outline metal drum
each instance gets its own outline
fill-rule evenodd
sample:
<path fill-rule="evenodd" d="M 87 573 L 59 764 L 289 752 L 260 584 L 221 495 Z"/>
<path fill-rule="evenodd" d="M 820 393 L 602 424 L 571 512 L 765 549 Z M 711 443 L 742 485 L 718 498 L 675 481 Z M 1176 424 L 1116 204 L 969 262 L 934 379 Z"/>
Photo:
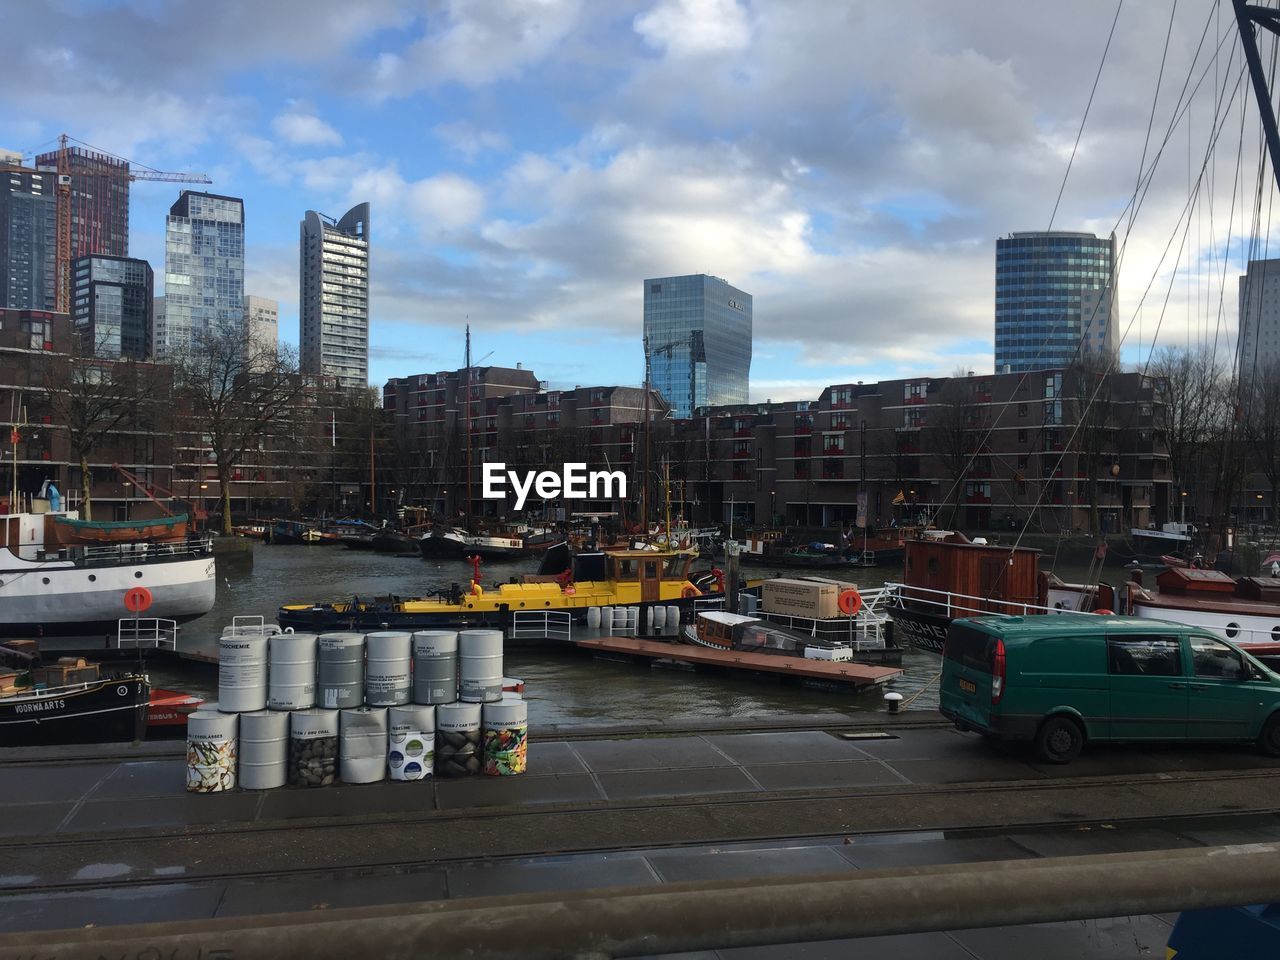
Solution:
<path fill-rule="evenodd" d="M 528 723 L 527 703 L 519 696 L 507 694 L 500 701 L 483 704 L 483 773 L 494 776 L 506 776 L 523 774 L 527 767 Z"/>
<path fill-rule="evenodd" d="M 410 657 L 411 637 L 409 632 L 396 631 L 373 632 L 366 636 L 365 703 L 370 706 L 391 706 L 409 703 L 411 691 Z"/>
<path fill-rule="evenodd" d="M 337 781 L 339 718 L 339 710 L 308 709 L 291 712 L 290 717 L 290 733 L 288 779 L 289 785 L 314 786 L 328 786 Z"/>
<path fill-rule="evenodd" d="M 218 644 L 219 650 L 218 709 L 231 713 L 259 711 L 266 709 L 268 696 L 268 637 L 260 631 L 238 633 L 229 631 L 221 636 Z"/>
<path fill-rule="evenodd" d="M 269 665 L 268 708 L 275 710 L 303 710 L 315 707 L 317 638 L 315 634 L 295 633 L 280 633 L 271 637 L 269 643 Z"/>
<path fill-rule="evenodd" d="M 454 777 L 467 776 L 480 773 L 482 764 L 481 735 L 482 705 L 477 703 L 458 702 L 436 706 L 436 738 L 435 769 L 437 776 Z"/>
<path fill-rule="evenodd" d="M 503 635 L 500 630 L 461 630 L 458 635 L 459 653 L 459 700 L 477 703 L 498 701 L 502 696 L 503 658 Z"/>
<path fill-rule="evenodd" d="M 361 706 L 364 702 L 364 653 L 365 639 L 363 634 L 351 632 L 335 632 L 320 635 L 318 639 L 317 700 L 320 707 L 327 709 L 345 709 Z"/>
<path fill-rule="evenodd" d="M 413 664 L 413 702 L 420 704 L 438 704 L 454 702 L 457 698 L 458 648 L 458 635 L 456 631 L 430 630 L 415 632 L 412 636 Z"/>
<path fill-rule="evenodd" d="M 339 752 L 340 760 L 339 764 L 340 778 L 345 783 L 370 783 L 384 780 L 386 775 L 388 732 L 388 711 L 384 708 L 363 707 L 341 711 Z"/>
<path fill-rule="evenodd" d="M 284 712 L 264 710 L 240 715 L 238 771 L 239 786 L 245 789 L 270 789 L 284 786 L 287 781 L 288 771 L 290 715 Z"/>
<path fill-rule="evenodd" d="M 205 793 L 223 792 L 234 788 L 236 784 L 236 748 L 237 714 L 221 713 L 211 709 L 196 710 L 188 716 L 187 731 L 187 777 L 186 788 L 188 792 Z"/>
<path fill-rule="evenodd" d="M 387 764 L 391 781 L 411 781 L 429 778 L 433 775 L 435 744 L 435 706 L 405 705 L 390 708 L 388 712 L 389 737 L 387 755 Z"/>

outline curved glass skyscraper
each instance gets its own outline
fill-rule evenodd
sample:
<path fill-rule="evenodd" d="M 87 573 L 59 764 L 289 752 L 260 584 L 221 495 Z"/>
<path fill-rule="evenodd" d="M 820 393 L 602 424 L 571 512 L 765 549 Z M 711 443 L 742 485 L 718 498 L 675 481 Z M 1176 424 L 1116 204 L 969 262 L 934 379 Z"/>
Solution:
<path fill-rule="evenodd" d="M 300 366 L 303 373 L 335 378 L 344 387 L 368 387 L 370 205 L 366 202 L 356 205 L 336 221 L 314 211 L 307 211 L 300 227 Z"/>
<path fill-rule="evenodd" d="M 645 279 L 644 283 L 644 344 L 653 388 L 668 402 L 674 417 L 688 418 L 697 407 L 745 403 L 749 401 L 749 378 L 752 350 L 752 297 L 719 278 L 705 275 Z"/>
<path fill-rule="evenodd" d="M 1114 356 L 1118 344 L 1116 329 L 1115 236 L 1103 239 L 1087 232 L 1017 232 L 997 240 L 995 299 L 995 373 L 1018 372 L 1067 367 L 1080 355 Z"/>

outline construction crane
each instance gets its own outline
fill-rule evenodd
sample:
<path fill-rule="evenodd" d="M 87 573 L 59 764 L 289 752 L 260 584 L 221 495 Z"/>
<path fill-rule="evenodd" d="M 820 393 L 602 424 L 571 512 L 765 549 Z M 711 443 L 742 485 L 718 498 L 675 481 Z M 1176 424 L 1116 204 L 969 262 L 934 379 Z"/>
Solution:
<path fill-rule="evenodd" d="M 165 172 L 111 154 L 83 141 L 75 139 L 64 133 L 58 137 L 58 147 L 56 154 L 56 311 L 66 313 L 70 310 L 71 243 L 72 201 L 71 142 L 90 149 L 104 158 L 122 164 L 118 173 L 106 167 L 93 175 L 104 177 L 115 176 L 128 181 L 148 181 L 209 184 L 213 182 L 205 173 Z M 35 165 L 36 155 L 27 158 Z"/>

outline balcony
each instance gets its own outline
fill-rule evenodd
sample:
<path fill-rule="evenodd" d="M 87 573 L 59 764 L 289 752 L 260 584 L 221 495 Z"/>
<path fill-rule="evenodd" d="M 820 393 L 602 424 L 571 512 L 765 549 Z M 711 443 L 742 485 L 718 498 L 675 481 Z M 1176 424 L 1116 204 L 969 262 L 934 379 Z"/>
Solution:
<path fill-rule="evenodd" d="M 802 436 L 809 435 L 812 431 L 812 424 L 807 422 L 805 423 L 796 423 L 795 428 L 795 433 Z"/>
<path fill-rule="evenodd" d="M 823 451 L 824 455 L 829 456 L 843 456 L 845 452 L 843 446 L 835 445 L 827 445 Z"/>

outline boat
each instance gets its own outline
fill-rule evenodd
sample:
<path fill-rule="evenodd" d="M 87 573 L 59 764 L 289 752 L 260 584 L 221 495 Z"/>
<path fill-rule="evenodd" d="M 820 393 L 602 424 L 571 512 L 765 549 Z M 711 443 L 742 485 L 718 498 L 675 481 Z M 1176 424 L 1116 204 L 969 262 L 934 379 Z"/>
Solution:
<path fill-rule="evenodd" d="M 216 575 L 211 540 L 193 537 L 182 541 L 136 542 L 64 546 L 55 532 L 60 516 L 77 517 L 74 511 L 65 513 L 21 513 L 0 515 L 0 637 L 89 639 L 88 650 L 109 649 L 118 631 L 118 619 L 126 614 L 125 595 L 135 588 L 142 588 L 148 617 L 160 617 L 182 622 L 201 616 L 214 606 Z M 78 645 L 70 642 L 59 649 L 78 649 Z"/>
<path fill-rule="evenodd" d="M 455 559 L 463 557 L 466 542 L 470 535 L 466 530 L 456 527 L 431 530 L 418 539 L 417 544 L 424 559 L 434 560 L 439 559 Z"/>
<path fill-rule="evenodd" d="M 305 631 L 408 629 L 482 627 L 510 631 L 516 614 L 568 613 L 572 621 L 585 622 L 589 607 L 635 606 L 643 608 L 674 605 L 690 610 L 695 600 L 708 594 L 689 580 L 692 554 L 680 551 L 607 550 L 570 556 L 566 543 L 547 550 L 539 572 L 486 588 L 482 583 L 479 558 L 475 559 L 471 581 L 466 590 L 456 583 L 450 590 L 434 596 L 415 598 L 388 596 L 286 604 L 279 609 L 279 627 Z"/>
<path fill-rule="evenodd" d="M 266 541 L 276 545 L 315 545 L 334 544 L 339 542 L 339 534 L 328 535 L 320 530 L 315 524 L 305 521 L 276 519 L 268 529 Z"/>
<path fill-rule="evenodd" d="M 131 673 L 124 675 L 49 686 L 20 688 L 15 692 L 0 696 L 0 746 L 7 747 L 60 744 L 123 742 L 141 740 L 146 732 L 150 687 L 145 675 Z"/>
<path fill-rule="evenodd" d="M 894 623 L 894 639 L 898 646 L 910 646 L 941 654 L 949 626 L 953 619 L 990 615 L 1038 615 L 1114 608 L 1114 593 L 1107 584 L 1071 585 L 1039 570 L 1040 551 L 1024 547 L 994 545 L 970 540 L 962 534 L 946 531 L 927 531 L 921 539 L 906 541 L 903 581 L 886 585 L 896 593 L 888 612 Z"/>
<path fill-rule="evenodd" d="M 149 738 L 177 737 L 185 735 L 188 717 L 206 701 L 195 695 L 167 689 L 153 687 L 150 691 L 146 716 L 146 733 Z"/>
<path fill-rule="evenodd" d="M 374 549 L 374 534 L 370 533 L 345 533 L 340 535 L 340 541 L 347 549 L 368 551 Z"/>
<path fill-rule="evenodd" d="M 699 611 L 694 621 L 682 627 L 679 636 L 682 641 L 715 650 L 748 652 L 835 662 L 867 662 L 901 664 L 901 650 L 887 643 L 879 627 L 879 617 L 861 621 L 854 618 L 842 617 L 830 622 L 806 620 L 804 627 L 795 622 L 800 618 L 785 617 L 786 625 L 771 619 L 769 614 L 743 615 L 719 610 Z"/>
<path fill-rule="evenodd" d="M 463 557 L 479 556 L 484 562 L 506 562 L 526 558 L 532 555 L 532 550 L 525 546 L 522 535 L 502 535 L 481 534 L 468 537 L 463 546 Z"/>
<path fill-rule="evenodd" d="M 416 552 L 419 548 L 419 538 L 408 533 L 392 529 L 383 529 L 371 534 L 371 547 L 375 552 L 397 554 L 401 553 Z"/>
<path fill-rule="evenodd" d="M 59 544 L 66 546 L 141 542 L 167 542 L 184 540 L 188 532 L 188 516 L 184 514 L 143 520 L 121 521 L 101 521 L 83 520 L 62 513 L 50 514 L 52 525 L 52 535 Z"/>
<path fill-rule="evenodd" d="M 833 569 L 850 565 L 849 561 L 835 545 L 822 543 L 796 544 L 786 535 L 778 531 L 766 531 L 747 536 L 739 555 L 740 562 L 749 565 L 759 565 L 782 568 Z"/>

